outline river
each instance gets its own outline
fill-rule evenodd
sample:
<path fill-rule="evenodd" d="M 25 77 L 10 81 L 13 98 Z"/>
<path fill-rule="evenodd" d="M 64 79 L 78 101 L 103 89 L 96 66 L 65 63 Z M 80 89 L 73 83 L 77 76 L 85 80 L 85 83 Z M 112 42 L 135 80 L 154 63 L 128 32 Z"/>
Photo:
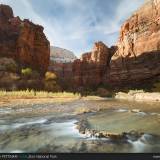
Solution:
<path fill-rule="evenodd" d="M 8 103 L 6 104 L 1 104 L 0 111 L 0 152 L 14 153 L 33 152 L 41 152 L 45 153 L 50 152 L 66 152 L 64 153 L 76 152 L 85 153 L 83 152 L 100 153 L 133 153 L 160 152 L 160 104 L 156 103 L 140 103 L 123 101 L 119 101 L 111 99 L 101 100 L 90 100 L 80 99 L 72 102 L 62 103 L 42 103 L 36 104 L 32 103 L 23 103 L 23 107 L 18 101 L 13 104 Z M 78 122 L 83 119 L 87 120 L 88 128 L 100 131 L 103 130 L 113 133 L 132 132 L 139 132 L 144 133 L 139 137 L 129 137 L 125 140 L 115 140 L 108 138 L 99 138 L 82 134 L 79 131 L 76 127 Z M 87 113 L 77 113 L 76 110 L 80 106 L 89 109 Z"/>

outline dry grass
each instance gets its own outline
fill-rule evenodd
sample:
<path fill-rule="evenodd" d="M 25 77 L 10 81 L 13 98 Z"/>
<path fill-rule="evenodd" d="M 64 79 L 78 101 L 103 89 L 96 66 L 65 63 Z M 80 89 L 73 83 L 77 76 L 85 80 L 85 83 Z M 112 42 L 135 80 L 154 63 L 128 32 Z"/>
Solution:
<path fill-rule="evenodd" d="M 77 97 L 77 98 L 81 96 L 79 94 L 75 94 L 67 92 L 59 92 L 55 93 L 51 92 L 41 91 L 28 90 L 22 91 L 4 91 L 0 90 L 0 97 L 4 97 L 19 98 L 72 98 Z"/>

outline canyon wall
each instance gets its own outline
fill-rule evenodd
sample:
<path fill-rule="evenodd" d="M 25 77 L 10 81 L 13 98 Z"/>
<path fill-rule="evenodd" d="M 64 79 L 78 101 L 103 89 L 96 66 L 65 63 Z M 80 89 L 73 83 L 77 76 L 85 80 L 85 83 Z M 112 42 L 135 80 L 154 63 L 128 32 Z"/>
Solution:
<path fill-rule="evenodd" d="M 6 90 L 14 90 L 31 88 L 32 89 L 38 89 L 42 90 L 44 85 L 43 78 L 44 74 L 47 70 L 49 65 L 50 53 L 50 45 L 48 40 L 43 32 L 43 27 L 39 25 L 36 25 L 26 19 L 22 20 L 18 17 L 14 17 L 13 13 L 12 8 L 7 5 L 0 4 L 0 88 Z M 27 69 L 28 70 L 22 70 Z"/>
<path fill-rule="evenodd" d="M 50 52 L 50 46 L 49 42 L 43 32 L 43 27 L 38 25 L 33 24 L 33 23 L 26 19 L 22 21 L 19 17 L 14 17 L 13 13 L 12 8 L 6 5 L 1 4 L 0 7 L 0 57 L 3 57 L 12 58 L 16 61 L 23 67 L 23 66 L 30 67 L 39 71 L 43 74 L 47 69 L 49 64 Z"/>
<path fill-rule="evenodd" d="M 122 26 L 120 32 L 120 36 L 117 45 L 118 49 L 113 56 L 111 60 L 110 67 L 110 71 L 107 76 L 107 83 L 114 85 L 120 85 L 118 86 L 129 84 L 143 83 L 144 81 L 156 78 L 157 80 L 160 73 L 160 0 L 151 0 L 146 3 L 131 16 Z"/>
<path fill-rule="evenodd" d="M 90 87 L 95 88 L 102 85 L 109 85 L 114 87 L 119 86 L 133 85 L 136 84 L 140 85 L 147 81 L 149 82 L 154 79 L 160 80 L 160 0 L 151 0 L 147 2 L 140 8 L 122 25 L 119 38 L 116 46 L 108 47 L 102 42 L 96 42 L 91 52 L 83 54 L 81 58 L 76 60 L 72 63 L 56 63 L 50 60 L 50 46 L 48 41 L 43 32 L 43 27 L 35 24 L 26 19 L 22 20 L 18 17 L 14 17 L 12 9 L 6 5 L 0 5 L 0 58 L 1 56 L 0 65 L 0 80 L 4 79 L 4 83 L 6 81 L 5 77 L 10 77 L 7 79 L 17 79 L 17 69 L 25 67 L 30 67 L 33 69 L 38 71 L 43 74 L 48 70 L 55 72 L 61 80 L 61 84 L 66 84 L 75 88 L 82 87 L 88 88 Z"/>
<path fill-rule="evenodd" d="M 73 66 L 74 84 L 76 86 L 91 87 L 95 87 L 101 84 L 105 81 L 105 79 L 107 72 L 107 68 L 109 67 L 109 63 L 112 56 L 115 50 L 115 47 L 108 48 L 105 44 L 101 42 L 96 42 L 98 43 L 95 43 L 93 48 L 91 52 L 86 53 L 82 55 L 81 59 L 78 59 L 74 61 Z"/>
<path fill-rule="evenodd" d="M 109 48 L 101 42 L 95 44 L 93 51 L 82 55 L 82 57 L 80 60 L 76 60 L 73 65 L 74 81 L 76 86 L 96 86 L 101 84 L 108 85 L 113 87 L 117 87 L 137 85 L 141 86 L 145 82 L 150 82 L 150 80 L 156 79 L 156 80 L 160 79 L 160 0 L 151 0 L 147 2 L 132 15 L 121 27 L 119 39 L 115 47 Z"/>

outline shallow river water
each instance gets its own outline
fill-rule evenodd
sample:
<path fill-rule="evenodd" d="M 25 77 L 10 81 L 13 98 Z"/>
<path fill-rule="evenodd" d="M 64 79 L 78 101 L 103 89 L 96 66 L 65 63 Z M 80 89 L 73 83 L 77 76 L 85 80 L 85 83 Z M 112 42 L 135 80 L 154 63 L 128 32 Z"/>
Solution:
<path fill-rule="evenodd" d="M 91 108 L 103 106 L 103 110 L 99 110 L 98 112 L 92 112 L 84 114 L 79 115 L 75 115 L 72 111 L 67 113 L 67 112 L 54 113 L 50 112 L 43 114 L 42 111 L 40 115 L 34 114 L 26 114 L 35 107 L 34 105 L 29 106 L 17 109 L 17 110 L 12 106 L 0 108 L 0 152 L 16 152 L 20 153 L 27 152 L 103 152 L 107 153 L 116 152 L 160 152 L 160 104 L 149 104 L 129 102 L 121 102 L 104 100 L 102 101 L 77 101 L 73 103 L 67 103 L 68 107 L 76 107 L 79 105 L 90 106 Z M 98 130 L 105 130 L 109 132 L 115 133 L 119 133 L 133 131 L 143 132 L 144 134 L 136 140 L 131 138 L 126 141 L 114 141 L 108 138 L 101 138 L 89 137 L 80 133 L 76 128 L 76 122 L 84 118 L 87 120 L 88 128 Z M 79 103 L 76 106 L 75 103 Z M 54 106 L 54 103 L 50 107 Z M 37 107 L 37 113 L 39 110 Z M 25 117 L 24 115 L 25 111 L 26 113 Z M 40 109 L 44 106 L 42 105 Z"/>

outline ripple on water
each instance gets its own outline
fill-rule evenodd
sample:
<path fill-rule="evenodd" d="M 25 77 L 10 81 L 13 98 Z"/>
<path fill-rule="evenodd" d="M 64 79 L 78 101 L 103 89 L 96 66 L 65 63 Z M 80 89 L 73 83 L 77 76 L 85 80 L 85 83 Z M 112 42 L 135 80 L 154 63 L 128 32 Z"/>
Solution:
<path fill-rule="evenodd" d="M 12 112 L 13 110 L 10 108 L 3 108 L 5 109 L 1 108 L 0 109 L 0 114 L 8 114 Z"/>
<path fill-rule="evenodd" d="M 145 149 L 146 145 L 146 143 L 145 145 L 142 141 L 141 143 L 141 140 L 138 139 L 137 141 L 133 141 L 129 140 L 128 141 L 132 146 L 133 147 L 132 151 L 134 152 L 138 152 L 136 153 L 141 152 L 142 152 L 142 154 Z"/>
<path fill-rule="evenodd" d="M 143 112 L 139 112 L 137 113 L 136 114 L 136 115 L 143 116 L 149 115 L 147 113 Z"/>
<path fill-rule="evenodd" d="M 20 150 L 14 150 L 10 151 L 10 153 L 26 153 L 24 151 Z"/>
<path fill-rule="evenodd" d="M 77 129 L 75 129 L 76 125 L 74 124 L 78 121 L 74 120 L 67 120 L 64 122 L 57 123 L 59 122 L 50 121 L 50 123 L 47 122 L 48 118 L 46 117 L 47 118 L 26 119 L 28 118 L 19 119 L 14 122 L 10 124 L 5 125 L 0 128 L 4 131 L 2 132 L 4 133 L 0 132 L 0 149 L 4 152 L 12 152 L 16 153 L 16 152 L 20 153 L 24 151 L 27 152 L 36 152 L 39 148 L 43 148 L 43 146 L 46 150 L 45 146 L 50 145 L 59 146 L 63 145 L 66 149 L 73 145 L 77 140 L 83 138 L 82 136 Z M 8 141 L 10 142 L 3 141 L 6 139 L 10 140 Z"/>
<path fill-rule="evenodd" d="M 15 129 L 25 126 L 36 124 L 42 124 L 46 122 L 48 120 L 44 118 L 39 118 L 41 119 L 21 119 L 15 120 L 18 122 L 13 123 L 15 122 L 7 124 L 2 124 L 0 125 L 1 127 L 0 126 L 0 131 L 2 131 L 10 129 Z M 4 121 L 2 122 L 4 123 Z"/>
<path fill-rule="evenodd" d="M 129 110 L 127 109 L 117 109 L 116 112 L 127 112 Z"/>

